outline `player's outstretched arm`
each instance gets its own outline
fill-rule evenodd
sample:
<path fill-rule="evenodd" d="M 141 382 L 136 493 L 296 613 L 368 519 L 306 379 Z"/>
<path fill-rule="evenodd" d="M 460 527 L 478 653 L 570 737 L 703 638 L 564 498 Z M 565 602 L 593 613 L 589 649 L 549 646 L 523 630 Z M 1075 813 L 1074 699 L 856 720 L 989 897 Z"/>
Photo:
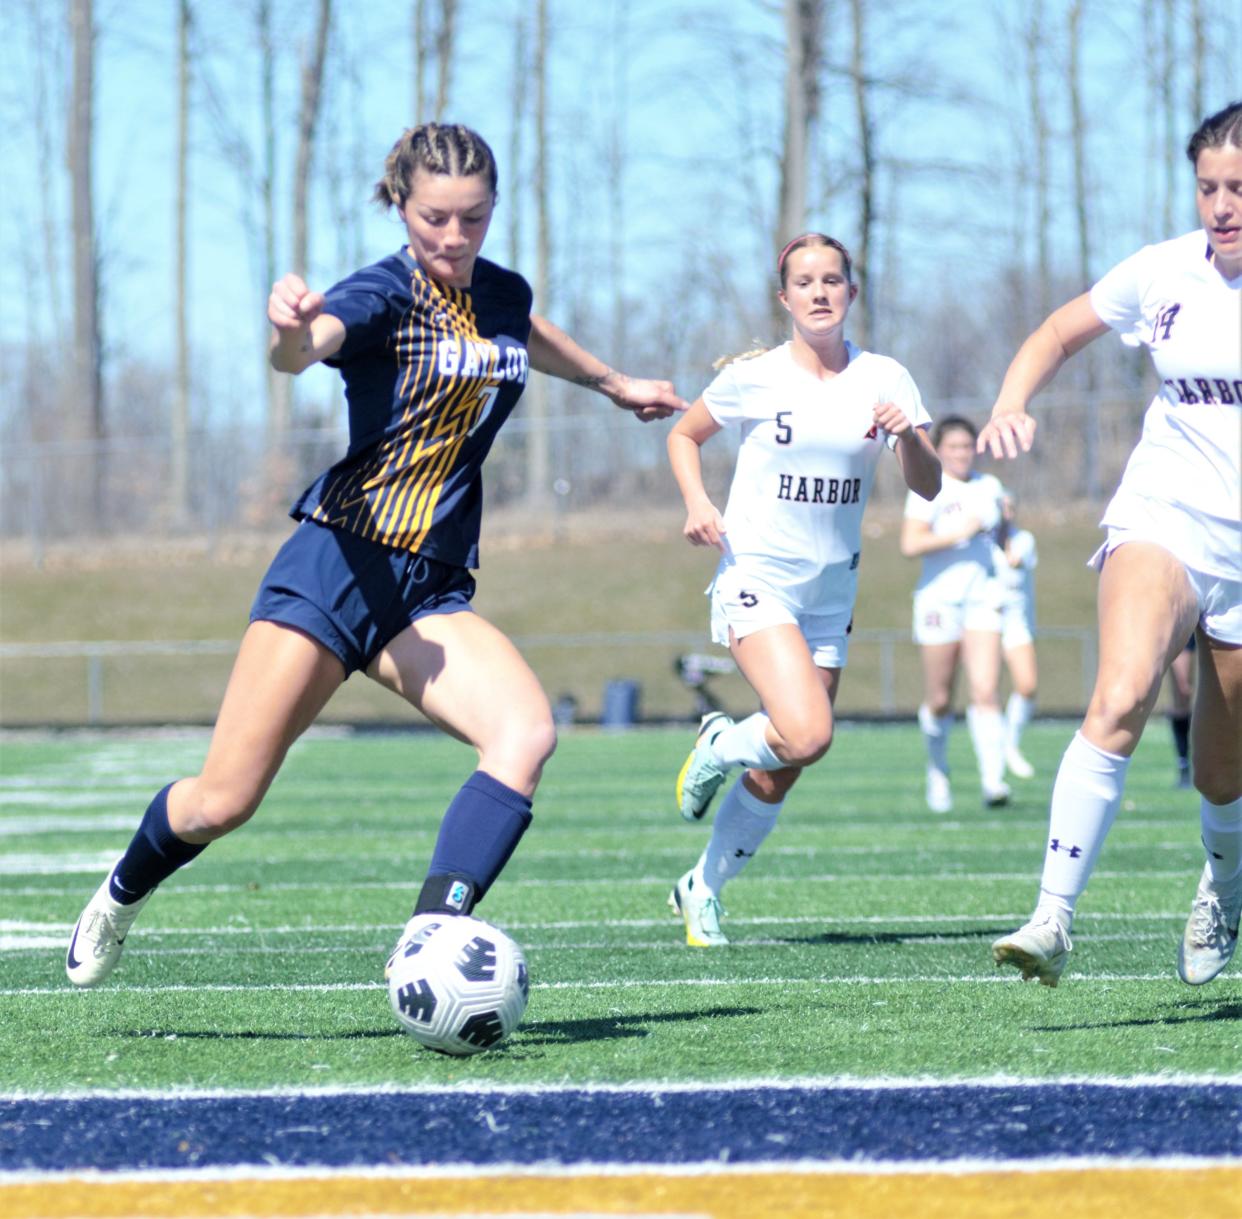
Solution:
<path fill-rule="evenodd" d="M 1053 312 L 1024 342 L 1008 368 L 990 419 L 980 433 L 977 446 L 979 452 L 990 451 L 994 458 L 1015 458 L 1032 447 L 1037 421 L 1026 412 L 1030 401 L 1052 378 L 1069 357 L 1108 330 L 1107 324 L 1100 320 L 1090 302 L 1089 294 L 1084 293 Z"/>
<path fill-rule="evenodd" d="M 928 501 L 934 500 L 941 490 L 942 472 L 940 459 L 930 441 L 926 428 L 914 426 L 904 412 L 894 402 L 876 404 L 873 413 L 874 422 L 885 432 L 896 437 L 895 455 L 908 488 Z"/>
<path fill-rule="evenodd" d="M 268 317 L 273 329 L 269 347 L 269 362 L 276 371 L 297 374 L 313 364 L 334 354 L 342 346 L 345 336 L 345 326 L 336 316 L 321 313 L 326 299 L 321 293 L 310 291 L 300 277 L 291 273 L 284 276 L 274 284 L 268 300 Z"/>
<path fill-rule="evenodd" d="M 556 326 L 541 316 L 532 314 L 528 351 L 532 367 L 540 371 L 600 392 L 622 409 L 629 410 L 643 422 L 664 418 L 687 409 L 687 403 L 675 393 L 671 382 L 630 377 L 611 368 L 579 345 Z"/>
<path fill-rule="evenodd" d="M 703 443 L 721 429 L 700 397 L 676 423 L 669 435 L 667 445 L 671 467 L 686 506 L 687 518 L 682 533 L 692 545 L 711 545 L 723 550 L 726 530 L 722 516 L 710 499 L 703 483 L 700 448 Z"/>

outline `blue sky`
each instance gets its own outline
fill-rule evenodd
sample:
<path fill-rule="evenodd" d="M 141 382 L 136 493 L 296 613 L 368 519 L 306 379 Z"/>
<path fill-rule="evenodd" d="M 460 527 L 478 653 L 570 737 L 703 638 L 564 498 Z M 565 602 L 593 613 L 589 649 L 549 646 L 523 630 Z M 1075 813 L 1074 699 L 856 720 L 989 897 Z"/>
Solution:
<path fill-rule="evenodd" d="M 553 22 L 551 178 L 555 248 L 552 316 L 572 329 L 575 318 L 611 308 L 609 201 L 605 160 L 609 138 L 620 129 L 624 147 L 624 292 L 638 323 L 676 309 L 680 299 L 719 313 L 721 330 L 742 334 L 762 310 L 772 238 L 755 210 L 772 204 L 783 79 L 777 6 L 753 0 L 726 3 L 550 0 Z M 1004 31 L 1029 7 L 1018 0 L 978 0 L 951 8 L 920 0 L 871 4 L 875 71 L 894 82 L 877 97 L 882 172 L 878 258 L 886 299 L 903 300 L 948 277 L 976 284 L 1031 255 L 1029 198 L 1015 182 L 1024 153 L 1022 65 Z M 98 0 L 97 223 L 105 265 L 105 334 L 111 359 L 171 362 L 175 119 L 174 6 L 166 0 Z M 401 232 L 366 201 L 389 145 L 413 114 L 409 5 L 338 2 L 338 37 L 357 71 L 332 82 L 321 149 L 337 169 L 335 187 L 318 176 L 312 198 L 312 281 L 320 287 L 398 245 Z M 265 300 L 237 172 L 223 156 L 200 79 L 193 128 L 190 280 L 198 407 L 216 420 L 249 418 L 258 395 Z M 1140 1 L 1090 4 L 1085 76 L 1091 120 L 1089 170 L 1096 194 L 1097 274 L 1143 242 L 1162 237 L 1158 204 L 1169 164 L 1144 91 Z M 0 87 L 7 206 L 0 213 L 0 339 L 10 351 L 31 336 L 52 339 L 51 283 L 41 245 L 46 217 L 56 233 L 61 296 L 68 300 L 67 180 L 60 162 L 40 167 L 36 133 L 37 76 L 31 50 L 31 11 L 52 31 L 62 5 L 29 0 L 8 11 Z M 501 199 L 486 253 L 508 262 L 511 209 L 521 206 L 525 231 L 517 266 L 531 275 L 532 206 L 523 168 L 511 160 L 513 25 L 523 0 L 462 0 L 463 19 L 450 116 L 479 128 L 494 145 L 502 168 Z M 253 141 L 258 135 L 257 68 L 246 0 L 199 0 L 199 30 L 212 88 L 231 124 Z M 807 223 L 854 240 L 856 205 L 847 183 L 856 143 L 848 85 L 830 74 L 816 152 L 817 186 L 840 180 L 847 186 L 815 204 Z M 297 60 L 315 6 L 275 0 L 281 28 L 292 31 L 278 61 L 282 134 L 278 262 L 287 262 Z M 1210 43 L 1207 97 L 1212 108 L 1242 93 L 1236 54 L 1242 19 L 1236 0 L 1204 0 Z M 1059 130 L 1054 153 L 1055 253 L 1067 264 L 1072 247 L 1068 147 Z M 1050 73 L 1056 74 L 1066 0 L 1046 0 Z M 830 4 L 830 59 L 846 54 L 845 5 Z M 1189 167 L 1179 168 L 1186 189 L 1176 232 L 1191 227 Z M 1182 56 L 1174 60 L 1174 89 L 1188 98 L 1189 76 Z M 59 110 L 45 111 L 59 139 Z"/>

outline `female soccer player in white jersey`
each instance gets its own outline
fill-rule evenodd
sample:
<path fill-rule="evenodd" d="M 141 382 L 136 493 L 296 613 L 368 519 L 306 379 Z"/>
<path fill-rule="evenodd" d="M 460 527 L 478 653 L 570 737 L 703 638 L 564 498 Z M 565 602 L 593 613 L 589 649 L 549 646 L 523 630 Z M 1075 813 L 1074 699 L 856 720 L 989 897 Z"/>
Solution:
<path fill-rule="evenodd" d="M 662 418 L 685 407 L 667 382 L 632 380 L 605 365 L 532 311 L 531 289 L 522 277 L 479 256 L 496 200 L 497 168 L 491 149 L 475 131 L 456 124 L 425 124 L 405 131 L 390 151 L 375 200 L 399 212 L 406 238 L 400 249 L 319 294 L 292 273 L 274 284 L 267 306 L 272 367 L 294 375 L 321 361 L 341 371 L 349 412 L 349 451 L 302 494 L 291 512 L 300 522 L 273 561 L 257 594 L 200 775 L 169 783 L 151 802 L 127 849 L 84 910 L 70 940 L 65 967 L 74 985 L 94 987 L 114 969 L 130 926 L 159 883 L 254 814 L 292 745 L 351 674 L 359 671 L 420 709 L 434 724 L 476 748 L 479 763 L 445 810 L 415 912 L 468 913 L 489 890 L 531 821 L 532 797 L 556 741 L 551 711 L 538 681 L 509 639 L 471 610 L 482 506 L 481 468 L 499 429 L 517 404 L 531 367 L 597 390 L 640 419 Z"/>
<path fill-rule="evenodd" d="M 969 687 L 968 725 L 977 760 L 984 803 L 995 808 L 1007 803 L 1010 793 L 1005 781 L 1005 727 L 999 704 L 1002 588 L 997 577 L 996 552 L 1002 520 L 1004 490 L 996 477 L 973 470 L 978 431 L 969 420 L 953 414 L 937 421 L 931 438 L 944 470 L 942 489 L 931 503 L 912 493 L 907 496 L 900 545 L 903 556 L 921 559 L 921 570 L 914 594 L 913 635 L 921 654 L 925 696 L 917 714 L 927 747 L 926 802 L 931 810 L 940 814 L 952 810 L 947 754 L 954 683 L 959 662 L 966 671 Z"/>
<path fill-rule="evenodd" d="M 685 920 L 687 944 L 704 948 L 728 943 L 719 926 L 721 889 L 747 863 L 771 829 L 801 769 L 823 756 L 832 741 L 834 697 L 846 658 L 860 555 L 861 519 L 877 463 L 885 447 L 893 449 L 908 485 L 929 499 L 940 489 L 940 467 L 924 431 L 929 419 L 908 371 L 892 359 L 860 350 L 844 338 L 845 319 L 856 293 L 848 252 L 836 239 L 810 232 L 791 241 L 778 256 L 779 298 L 792 318 L 792 340 L 774 349 L 728 363 L 673 429 L 668 442 L 671 465 L 687 507 L 684 535 L 694 545 L 716 545 L 723 553 L 710 593 L 713 640 L 731 648 L 736 663 L 759 697 L 763 710 L 736 724 L 721 712 L 705 716 L 696 743 L 677 781 L 677 799 L 686 820 L 700 820 L 732 767 L 747 768 L 720 804 L 707 850 L 674 888 L 669 903 Z M 724 516 L 708 498 L 701 473 L 700 446 L 726 426 L 740 429 L 741 443 Z"/>
<path fill-rule="evenodd" d="M 1072 916 L 1120 803 L 1128 763 L 1157 699 L 1162 676 L 1193 630 L 1197 639 L 1198 679 L 1192 730 L 1193 780 L 1201 796 L 1201 830 L 1207 857 L 1179 951 L 1179 974 L 1189 984 L 1207 983 L 1226 966 L 1236 946 L 1242 894 L 1242 534 L 1239 459 L 1242 448 L 1242 101 L 1206 118 L 1188 143 L 1202 228 L 1169 241 L 1145 247 L 1108 272 L 1091 290 L 1055 311 L 1023 345 L 1012 362 L 980 444 L 999 457 L 1029 450 L 1037 427 L 1026 406 L 1068 357 L 1111 328 L 1148 347 L 1162 384 L 1146 412 L 1142 434 L 1102 520 L 1108 538 L 1092 562 L 1099 570 L 1099 667 L 1085 721 L 1064 755 L 1055 783 L 1040 897 L 1031 921 L 993 945 L 994 959 L 1054 987 L 1066 964 Z"/>

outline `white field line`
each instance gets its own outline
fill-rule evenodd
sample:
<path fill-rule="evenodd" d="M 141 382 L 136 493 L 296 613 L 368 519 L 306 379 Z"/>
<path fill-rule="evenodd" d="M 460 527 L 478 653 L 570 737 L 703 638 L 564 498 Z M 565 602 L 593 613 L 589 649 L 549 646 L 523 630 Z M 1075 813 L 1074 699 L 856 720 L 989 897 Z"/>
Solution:
<path fill-rule="evenodd" d="M 229 944 L 226 949 L 218 946 L 171 948 L 134 948 L 144 957 L 219 957 L 223 951 L 231 957 L 334 957 L 346 952 L 384 954 L 392 947 L 390 936 L 372 943 L 322 944 L 315 946 L 290 946 L 286 944 Z M 669 919 L 653 926 L 668 928 L 669 936 L 663 939 L 632 939 L 628 941 L 580 941 L 522 942 L 527 955 L 548 952 L 668 952 L 678 948 L 681 941 L 681 925 Z M 67 927 L 61 936 L 0 936 L 0 952 L 11 956 L 39 956 L 51 949 L 63 949 L 72 928 Z M 1122 932 L 1108 936 L 1078 933 L 1073 940 L 1083 944 L 1121 943 L 1175 943 L 1181 926 L 1163 932 Z M 930 933 L 907 935 L 904 942 L 926 946 L 952 946 L 966 943 L 963 938 Z M 787 939 L 746 938 L 733 940 L 733 948 L 795 948 L 798 942 Z M 978 942 L 990 941 L 995 932 L 979 932 Z M 867 938 L 864 932 L 858 937 L 860 942 Z"/>
<path fill-rule="evenodd" d="M 688 978 L 601 980 L 590 979 L 558 982 L 531 983 L 531 990 L 601 990 L 694 987 L 729 987 L 780 986 L 791 987 L 880 986 L 972 984 L 1022 985 L 1021 979 L 1013 972 L 964 975 L 945 974 L 872 976 L 838 975 L 823 978 L 787 977 Z M 205 984 L 131 985 L 117 991 L 122 994 L 227 993 L 328 993 L 385 990 L 383 982 L 358 982 L 354 983 L 266 984 Z M 1096 983 L 1135 983 L 1170 982 L 1171 974 L 1123 974 L 1102 972 L 1082 973 L 1067 972 L 1062 979 Z M 35 997 L 86 994 L 66 984 L 58 987 L 0 988 L 0 997 Z"/>
<path fill-rule="evenodd" d="M 695 1080 L 641 1079 L 624 1082 L 494 1082 L 463 1079 L 455 1083 L 283 1085 L 254 1088 L 203 1088 L 177 1085 L 155 1089 L 77 1087 L 55 1091 L 0 1091 L 1 1100 L 110 1099 L 114 1100 L 247 1099 L 288 1099 L 369 1096 L 403 1097 L 446 1096 L 556 1096 L 569 1094 L 661 1096 L 706 1092 L 765 1092 L 791 1089 L 816 1092 L 913 1090 L 948 1086 L 965 1091 L 1010 1088 L 1038 1091 L 1090 1085 L 1121 1089 L 1161 1089 L 1209 1086 L 1242 1087 L 1242 1073 L 1214 1075 L 1171 1071 L 1144 1075 L 1066 1075 L 1028 1076 L 999 1073 L 984 1076 L 931 1074 L 910 1076 L 874 1076 L 832 1075 L 731 1077 Z M 1195 1156 L 1186 1161 L 1192 1165 L 1204 1162 Z"/>
<path fill-rule="evenodd" d="M 681 947 L 680 927 L 669 921 L 670 937 L 659 941 L 561 942 L 524 942 L 522 946 L 527 956 L 547 952 L 596 952 L 679 951 Z M 247 945 L 230 944 L 227 949 L 228 956 L 338 956 L 347 952 L 384 955 L 391 947 L 391 939 L 368 944 L 305 946 Z M 0 952 L 9 956 L 38 955 L 65 947 L 68 935 L 25 939 L 0 935 Z M 1075 943 L 1093 944 L 1113 942 L 1173 944 L 1179 938 L 1180 930 L 1170 930 L 1163 934 L 1074 935 Z M 218 957 L 221 950 L 211 947 L 186 947 L 182 948 L 141 948 L 143 957 Z M 755 938 L 735 939 L 731 943 L 735 950 L 762 948 L 789 948 L 797 946 L 788 939 Z M 958 938 L 928 934 L 908 936 L 907 943 L 923 946 L 946 946 L 966 943 Z M 980 942 L 991 941 L 995 933 L 989 932 L 976 938 Z"/>
<path fill-rule="evenodd" d="M 1151 1156 L 1081 1157 L 1050 1156 L 1011 1160 L 964 1158 L 948 1160 L 873 1161 L 853 1159 L 797 1160 L 727 1163 L 716 1160 L 673 1164 L 590 1162 L 567 1165 L 554 1163 L 478 1165 L 470 1162 L 419 1167 L 350 1166 L 345 1168 L 266 1166 L 177 1170 L 0 1172 L 0 1185 L 53 1184 L 81 1181 L 93 1184 L 297 1180 L 429 1180 L 521 1177 L 531 1179 L 553 1178 L 657 1176 L 663 1178 L 805 1174 L 858 1177 L 920 1175 L 971 1176 L 1018 1172 L 1033 1175 L 1055 1172 L 1131 1172 L 1138 1169 L 1193 1173 L 1212 1168 L 1233 1168 L 1242 1165 L 1242 1157 Z M 650 1213 L 652 1219 L 706 1219 L 696 1212 L 670 1214 Z M 576 1219 L 607 1219 L 604 1215 L 575 1211 Z M 447 1216 L 417 1214 L 424 1219 L 451 1219 Z"/>
<path fill-rule="evenodd" d="M 672 883 L 668 874 L 630 877 L 600 876 L 505 879 L 506 888 L 640 887 L 655 886 L 667 887 Z M 946 884 L 961 882 L 1029 882 L 1038 878 L 1038 868 L 1012 872 L 980 872 L 943 870 L 933 877 L 925 871 L 907 872 L 885 871 L 883 878 L 885 882 L 934 880 Z M 95 865 L 55 868 L 49 856 L 46 869 L 38 866 L 43 856 L 0 857 L 0 874 L 87 874 L 94 876 L 107 872 L 116 860 L 115 851 L 99 855 Z M 1093 880 L 1186 880 L 1191 874 L 1187 869 L 1165 870 L 1098 870 L 1093 873 Z M 877 878 L 872 873 L 812 873 L 794 878 L 799 885 L 814 883 L 863 883 L 874 885 Z M 10 896 L 41 897 L 82 895 L 82 888 L 48 887 L 0 888 L 0 899 Z M 407 879 L 388 881 L 347 881 L 349 890 L 385 891 L 394 890 L 410 891 L 417 882 Z M 261 892 L 324 891 L 323 881 L 259 882 L 258 887 Z M 177 884 L 178 891 L 234 894 L 250 890 L 248 881 L 229 884 Z M 340 857 L 319 861 L 323 866 L 340 865 Z M 290 863 L 310 866 L 314 861 L 299 859 Z"/>
<path fill-rule="evenodd" d="M 779 926 L 792 925 L 871 926 L 891 924 L 921 926 L 988 921 L 1008 922 L 1028 916 L 1029 910 L 1021 913 L 1003 912 L 862 915 L 856 916 L 809 915 L 730 917 L 731 926 Z M 159 938 L 174 937 L 281 935 L 304 935 L 308 933 L 386 933 L 400 928 L 400 923 L 321 924 L 309 922 L 269 926 L 244 922 L 205 927 L 183 927 L 139 928 L 145 937 Z M 670 914 L 658 918 L 554 920 L 505 920 L 504 928 L 534 932 L 589 929 L 605 926 L 615 928 L 646 928 L 667 926 L 677 918 Z M 1183 920 L 1187 915 L 1185 909 L 1171 912 L 1108 912 L 1080 914 L 1077 921 L 1080 936 L 1082 926 L 1098 920 L 1152 921 Z M 17 920 L 0 920 L 0 932 L 52 932 L 68 934 L 72 929 L 72 922 L 32 922 Z"/>

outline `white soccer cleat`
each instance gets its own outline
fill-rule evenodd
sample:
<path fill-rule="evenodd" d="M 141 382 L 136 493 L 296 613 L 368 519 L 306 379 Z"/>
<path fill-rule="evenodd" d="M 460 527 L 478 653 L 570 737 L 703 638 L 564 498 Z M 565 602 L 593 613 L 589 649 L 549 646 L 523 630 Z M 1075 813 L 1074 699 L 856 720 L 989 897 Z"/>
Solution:
<path fill-rule="evenodd" d="M 953 803 L 948 772 L 929 765 L 926 775 L 925 799 L 929 810 L 938 814 L 952 812 Z"/>
<path fill-rule="evenodd" d="M 1240 915 L 1242 908 L 1242 874 L 1237 878 L 1230 889 L 1220 889 L 1213 883 L 1210 868 L 1205 865 L 1185 928 L 1178 955 L 1178 972 L 1182 980 L 1191 985 L 1201 985 L 1214 979 L 1230 961 L 1238 942 Z"/>
<path fill-rule="evenodd" d="M 1023 981 L 1037 979 L 1041 984 L 1055 988 L 1065 967 L 1072 945 L 1068 932 L 1058 919 L 1050 914 L 1029 922 L 1016 931 L 995 941 L 992 946 L 993 959 L 998 966 L 1013 965 L 1021 971 Z"/>
<path fill-rule="evenodd" d="M 111 871 L 83 911 L 75 927 L 66 956 L 66 972 L 70 981 L 80 987 L 92 987 L 103 981 L 111 972 L 119 960 L 126 937 L 135 919 L 149 899 L 153 890 L 131 904 L 119 904 L 110 896 Z"/>
<path fill-rule="evenodd" d="M 1031 764 L 1017 748 L 1011 747 L 1006 752 L 1006 767 L 1011 774 L 1020 779 L 1032 779 L 1036 772 Z"/>
<path fill-rule="evenodd" d="M 985 806 L 989 808 L 997 808 L 1006 806 L 1010 800 L 1012 793 L 1008 785 L 1002 781 L 995 785 L 982 787 L 982 796 Z"/>
<path fill-rule="evenodd" d="M 720 765 L 709 747 L 720 733 L 733 725 L 734 721 L 724 712 L 711 712 L 703 717 L 695 744 L 678 774 L 676 785 L 676 797 L 681 814 L 685 820 L 692 822 L 701 820 L 728 774 L 728 768 Z"/>
<path fill-rule="evenodd" d="M 713 895 L 699 896 L 694 893 L 693 871 L 682 876 L 674 887 L 668 900 L 668 905 L 675 915 L 682 917 L 686 931 L 686 943 L 693 947 L 715 947 L 728 945 L 729 941 L 720 929 L 719 920 L 724 913 L 719 899 Z"/>

